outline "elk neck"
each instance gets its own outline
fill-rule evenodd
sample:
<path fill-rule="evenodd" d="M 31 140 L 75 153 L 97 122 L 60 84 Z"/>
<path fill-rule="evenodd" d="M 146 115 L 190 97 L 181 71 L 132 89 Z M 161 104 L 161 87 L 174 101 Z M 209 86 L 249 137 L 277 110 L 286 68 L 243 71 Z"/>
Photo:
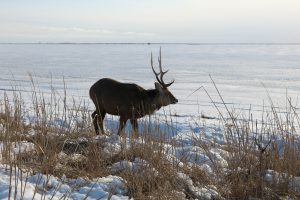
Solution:
<path fill-rule="evenodd" d="M 161 104 L 159 102 L 159 91 L 156 89 L 148 89 L 150 90 L 145 90 L 147 91 L 147 95 L 149 100 L 148 104 L 149 108 L 149 111 L 154 112 L 155 110 L 159 110 L 161 108 Z"/>

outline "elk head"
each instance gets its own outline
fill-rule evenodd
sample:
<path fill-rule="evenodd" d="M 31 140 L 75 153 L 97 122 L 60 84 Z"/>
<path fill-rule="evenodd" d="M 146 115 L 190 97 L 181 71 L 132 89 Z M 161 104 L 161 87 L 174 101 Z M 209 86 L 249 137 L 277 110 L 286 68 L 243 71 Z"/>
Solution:
<path fill-rule="evenodd" d="M 174 96 L 168 89 L 168 87 L 172 85 L 174 82 L 174 80 L 169 83 L 165 83 L 163 79 L 163 77 L 168 71 L 169 70 L 163 71 L 162 69 L 161 52 L 161 48 L 160 50 L 158 59 L 159 67 L 160 72 L 156 72 L 154 69 L 153 64 L 152 52 L 151 55 L 151 66 L 152 70 L 155 75 L 156 79 L 159 82 L 155 82 L 155 87 L 159 92 L 158 100 L 161 105 L 162 106 L 166 106 L 170 104 L 175 104 L 179 101 Z"/>

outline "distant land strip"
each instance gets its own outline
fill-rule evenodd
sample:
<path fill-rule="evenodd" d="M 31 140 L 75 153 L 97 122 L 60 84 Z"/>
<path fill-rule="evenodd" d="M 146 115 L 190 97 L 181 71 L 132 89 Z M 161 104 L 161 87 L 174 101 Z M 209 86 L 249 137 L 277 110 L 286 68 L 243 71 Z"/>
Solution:
<path fill-rule="evenodd" d="M 43 44 L 41 45 L 47 44 L 72 45 L 77 45 L 75 44 L 82 45 L 300 45 L 300 43 L 279 43 L 281 42 L 275 43 L 267 43 L 269 42 L 263 43 L 258 42 L 256 43 L 246 43 L 248 42 L 242 43 L 244 42 L 238 43 L 229 43 L 231 42 L 225 43 L 204 43 L 184 42 L 173 42 L 175 43 L 169 42 L 120 42 L 0 42 L 0 44 L 10 44 L 17 45 L 36 44 Z"/>

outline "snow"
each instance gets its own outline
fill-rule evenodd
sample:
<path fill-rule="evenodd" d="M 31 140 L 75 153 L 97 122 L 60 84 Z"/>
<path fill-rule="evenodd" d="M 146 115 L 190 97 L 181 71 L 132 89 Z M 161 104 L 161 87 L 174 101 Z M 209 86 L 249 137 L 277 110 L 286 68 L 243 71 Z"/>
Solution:
<path fill-rule="evenodd" d="M 218 194 L 213 186 L 210 187 L 212 188 L 203 188 L 197 187 L 193 185 L 193 182 L 190 177 L 183 173 L 178 173 L 178 176 L 181 180 L 183 185 L 184 183 L 188 189 L 197 199 L 201 199 L 206 200 L 213 199 L 218 196 Z"/>
<path fill-rule="evenodd" d="M 269 184 L 276 184 L 281 183 L 286 184 L 287 179 L 288 181 L 288 185 L 290 189 L 291 190 L 298 193 L 300 192 L 300 177 L 290 176 L 288 174 L 284 173 L 280 173 L 273 170 L 267 170 L 264 176 L 264 180 Z"/>
<path fill-rule="evenodd" d="M 40 199 L 45 196 L 47 200 L 53 197 L 53 199 L 59 199 L 65 196 L 69 199 L 74 199 L 74 200 L 87 198 L 91 200 L 96 199 L 108 199 L 109 196 L 111 199 L 116 200 L 129 199 L 125 196 L 126 192 L 126 189 L 124 184 L 124 180 L 120 177 L 110 175 L 106 177 L 95 178 L 93 181 L 87 181 L 81 178 L 66 180 L 68 179 L 59 179 L 53 176 L 48 176 L 41 174 L 29 175 L 25 173 L 21 174 L 19 169 L 16 169 L 17 173 L 15 174 L 13 169 L 12 175 L 10 176 L 9 166 L 4 165 L 0 164 L 0 199 L 8 199 L 10 186 L 12 187 L 10 193 L 12 198 L 16 195 L 16 199 L 21 199 L 22 196 L 24 200 L 31 199 Z M 11 185 L 10 184 L 10 179 L 12 180 Z M 15 195 L 15 190 L 17 192 Z"/>
<path fill-rule="evenodd" d="M 12 154 L 18 155 L 17 154 L 25 152 L 32 151 L 34 150 L 34 144 L 27 141 L 18 141 L 20 142 L 16 142 L 12 143 L 12 151 L 11 149 Z"/>
<path fill-rule="evenodd" d="M 25 152 L 33 152 L 35 148 L 34 144 L 30 142 L 26 141 L 19 141 L 17 142 L 13 142 L 8 146 L 6 145 L 2 142 L 0 142 L 0 152 L 3 152 L 5 150 L 10 153 L 11 158 L 14 158 L 15 156 Z M 2 159 L 2 154 L 0 154 L 0 163 Z"/>
<path fill-rule="evenodd" d="M 117 173 L 124 171 L 128 171 L 134 173 L 140 172 L 146 168 L 148 168 L 150 166 L 147 161 L 144 160 L 139 158 L 134 158 L 136 159 L 132 162 L 125 160 L 118 162 L 114 163 L 111 167 L 112 172 Z M 153 170 L 155 170 L 154 168 Z M 156 174 L 158 174 L 157 172 Z"/>

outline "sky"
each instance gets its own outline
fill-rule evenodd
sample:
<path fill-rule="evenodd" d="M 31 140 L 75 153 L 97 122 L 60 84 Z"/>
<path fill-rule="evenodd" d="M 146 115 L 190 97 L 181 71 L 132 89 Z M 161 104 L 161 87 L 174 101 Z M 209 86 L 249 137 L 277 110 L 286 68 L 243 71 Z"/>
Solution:
<path fill-rule="evenodd" d="M 300 0 L 294 0 L 25 0 L 0 0 L 0 43 L 17 42 L 77 42 L 163 42 L 228 43 L 300 43 Z"/>

